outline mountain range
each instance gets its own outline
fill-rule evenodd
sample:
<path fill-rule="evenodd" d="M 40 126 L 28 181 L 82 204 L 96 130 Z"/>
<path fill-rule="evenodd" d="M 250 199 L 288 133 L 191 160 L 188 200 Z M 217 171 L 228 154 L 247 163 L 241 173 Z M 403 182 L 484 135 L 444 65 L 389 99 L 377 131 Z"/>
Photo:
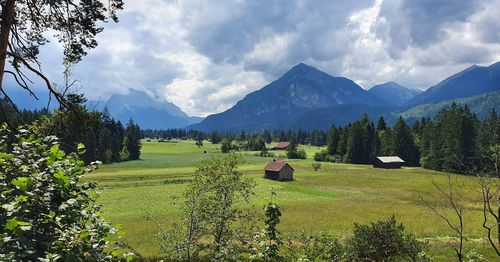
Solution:
<path fill-rule="evenodd" d="M 90 109 L 102 111 L 106 105 L 112 117 L 125 124 L 131 118 L 144 129 L 188 128 L 203 131 L 238 131 L 242 130 L 255 131 L 266 129 L 326 129 L 333 124 L 344 125 L 357 119 L 366 112 L 373 120 L 383 115 L 388 123 L 393 123 L 400 115 L 411 122 L 422 117 L 432 117 L 441 109 L 455 102 L 459 104 L 467 104 L 480 118 L 485 116 L 494 108 L 500 111 L 500 62 L 487 66 L 472 66 L 447 78 L 424 91 L 408 88 L 393 82 L 376 85 L 366 90 L 348 78 L 333 76 L 300 62 L 279 78 L 258 90 L 247 95 L 226 111 L 203 118 L 189 116 L 174 104 L 163 99 L 154 98 L 143 92 L 131 88 L 127 94 L 114 94 L 106 101 L 91 101 L 87 104 Z M 13 99 L 20 108 L 36 109 L 47 105 L 47 101 L 42 99 L 35 103 L 23 93 L 18 91 L 13 93 Z M 41 98 L 49 96 L 42 92 Z"/>
<path fill-rule="evenodd" d="M 389 123 L 394 122 L 401 114 L 414 119 L 418 116 L 431 116 L 436 113 L 436 109 L 445 107 L 453 102 L 468 103 L 474 103 L 473 112 L 485 112 L 499 107 L 500 102 L 498 93 L 493 93 L 500 90 L 500 62 L 487 67 L 473 66 L 449 77 L 423 92 L 404 87 L 396 83 L 391 82 L 375 86 L 367 91 L 352 81 L 344 77 L 335 77 L 327 74 L 313 67 L 301 63 L 295 66 L 277 80 L 246 96 L 231 108 L 221 113 L 210 115 L 202 121 L 189 127 L 196 130 L 207 131 L 219 130 L 234 131 L 244 130 L 255 131 L 266 129 L 326 129 L 332 124 L 343 125 L 355 120 L 366 112 L 372 119 L 382 115 L 386 117 Z M 481 103 L 482 99 L 488 99 L 489 103 Z"/>
<path fill-rule="evenodd" d="M 394 82 L 389 82 L 383 84 L 372 86 L 368 91 L 382 101 L 387 105 L 394 106 L 404 106 L 416 96 L 422 92 L 420 90 L 412 89 L 402 86 Z"/>
<path fill-rule="evenodd" d="M 165 101 L 154 99 L 144 92 L 139 91 L 131 88 L 127 94 L 116 94 L 111 96 L 106 102 L 102 101 L 92 101 L 93 109 L 103 112 L 105 106 L 113 118 L 120 121 L 124 124 L 131 118 L 143 129 L 157 129 L 180 128 L 200 122 L 202 118 L 189 116 L 174 104 L 165 100 Z"/>

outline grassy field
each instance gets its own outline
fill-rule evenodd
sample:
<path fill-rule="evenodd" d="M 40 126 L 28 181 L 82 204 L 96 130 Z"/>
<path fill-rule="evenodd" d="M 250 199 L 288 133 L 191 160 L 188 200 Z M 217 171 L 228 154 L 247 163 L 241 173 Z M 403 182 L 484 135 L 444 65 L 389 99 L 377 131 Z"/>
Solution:
<path fill-rule="evenodd" d="M 427 208 L 421 204 L 420 195 L 437 205 L 433 198 L 438 196 L 431 182 L 445 184 L 447 180 L 445 174 L 419 168 L 405 168 L 398 170 L 387 170 L 375 169 L 367 165 L 358 165 L 323 163 L 319 171 L 314 171 L 311 165 L 313 153 L 321 149 L 319 147 L 305 147 L 309 159 L 288 161 L 296 170 L 293 182 L 281 182 L 271 181 L 263 178 L 263 168 L 271 158 L 256 157 L 257 152 L 242 152 L 245 162 L 239 169 L 246 175 L 253 178 L 257 183 L 256 194 L 248 208 L 254 209 L 257 214 L 261 214 L 262 206 L 269 200 L 270 192 L 274 190 L 278 194 L 275 200 L 281 205 L 283 215 L 279 230 L 288 235 L 299 234 L 303 231 L 329 233 L 341 238 L 351 234 L 354 223 L 366 223 L 387 218 L 394 214 L 399 222 L 403 222 L 407 231 L 414 233 L 420 238 L 429 241 L 435 261 L 453 261 L 453 252 L 448 246 L 449 228 Z M 196 147 L 193 141 L 175 141 L 158 143 L 153 141 L 143 143 L 141 160 L 108 165 L 103 166 L 85 178 L 98 182 L 101 192 L 100 202 L 103 206 L 104 216 L 115 224 L 121 224 L 127 236 L 127 242 L 144 256 L 156 256 L 159 250 L 155 243 L 156 225 L 145 219 L 150 214 L 161 221 L 176 216 L 177 212 L 172 200 L 175 196 L 180 196 L 200 160 L 215 155 L 220 155 L 218 147 L 207 142 L 200 148 Z M 492 257 L 492 253 L 484 239 L 485 235 L 481 227 L 481 205 L 479 193 L 472 190 L 474 179 L 462 176 L 452 177 L 467 184 L 463 194 L 467 206 L 465 219 L 467 240 L 467 248 L 475 250 Z"/>

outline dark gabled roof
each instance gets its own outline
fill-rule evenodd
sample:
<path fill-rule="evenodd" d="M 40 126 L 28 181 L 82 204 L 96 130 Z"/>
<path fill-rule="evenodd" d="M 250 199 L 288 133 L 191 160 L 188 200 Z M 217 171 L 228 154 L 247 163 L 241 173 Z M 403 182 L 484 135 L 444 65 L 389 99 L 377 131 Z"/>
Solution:
<path fill-rule="evenodd" d="M 274 160 L 270 162 L 266 165 L 266 166 L 264 170 L 267 171 L 278 172 L 286 165 L 287 165 L 293 170 L 294 170 L 286 161 L 282 160 Z"/>
<path fill-rule="evenodd" d="M 276 146 L 277 149 L 282 149 L 287 148 L 290 144 L 290 142 L 279 142 Z"/>
<path fill-rule="evenodd" d="M 406 162 L 397 156 L 384 156 L 382 157 L 377 157 L 377 159 L 381 161 L 383 163 L 402 163 Z"/>

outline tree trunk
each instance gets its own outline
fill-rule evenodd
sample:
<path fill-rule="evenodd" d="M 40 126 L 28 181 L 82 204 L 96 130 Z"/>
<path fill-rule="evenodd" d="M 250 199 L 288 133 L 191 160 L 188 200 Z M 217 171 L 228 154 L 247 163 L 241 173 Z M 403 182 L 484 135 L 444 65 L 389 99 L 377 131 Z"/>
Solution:
<path fill-rule="evenodd" d="M 497 230 L 498 234 L 497 237 L 499 248 L 500 246 L 500 207 L 498 208 L 497 219 Z"/>
<path fill-rule="evenodd" d="M 5 4 L 2 7 L 2 22 L 0 32 L 0 90 L 3 89 L 3 79 L 4 75 L 7 56 L 7 52 L 9 40 L 9 36 L 12 25 L 14 22 L 15 4 L 15 0 L 7 0 Z"/>

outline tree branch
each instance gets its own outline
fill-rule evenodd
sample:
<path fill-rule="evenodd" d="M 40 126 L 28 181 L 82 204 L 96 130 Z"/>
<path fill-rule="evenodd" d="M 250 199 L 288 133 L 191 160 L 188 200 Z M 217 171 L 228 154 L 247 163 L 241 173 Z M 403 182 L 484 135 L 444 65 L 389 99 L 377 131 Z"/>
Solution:
<path fill-rule="evenodd" d="M 64 97 L 54 90 L 47 77 L 42 73 L 36 69 L 31 66 L 25 59 L 18 54 L 17 53 L 7 52 L 8 55 L 20 61 L 31 71 L 37 75 L 45 81 L 46 85 L 50 92 L 50 93 L 54 94 L 54 95 L 59 103 L 64 107 L 68 108 L 68 106 L 65 101 Z"/>

